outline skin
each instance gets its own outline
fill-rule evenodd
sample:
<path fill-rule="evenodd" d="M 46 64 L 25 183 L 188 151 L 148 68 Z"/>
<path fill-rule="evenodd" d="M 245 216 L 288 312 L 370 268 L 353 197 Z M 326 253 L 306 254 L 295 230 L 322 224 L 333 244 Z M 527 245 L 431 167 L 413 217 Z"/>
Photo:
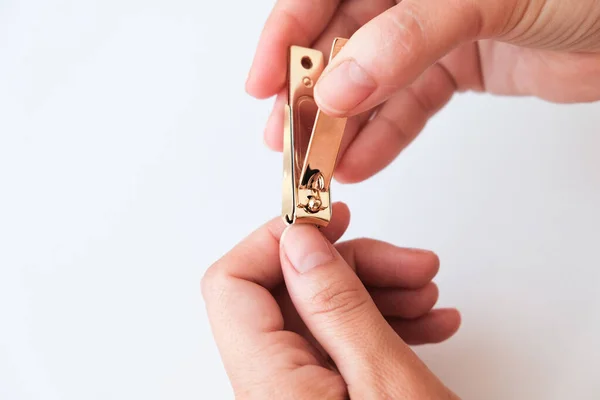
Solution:
<path fill-rule="evenodd" d="M 214 337 L 237 399 L 344 399 L 350 398 L 371 399 L 456 399 L 455 395 L 438 380 L 409 348 L 408 344 L 438 343 L 451 337 L 459 327 L 460 317 L 456 309 L 433 309 L 438 292 L 432 281 L 438 270 L 439 261 L 436 255 L 428 251 L 402 248 L 374 240 L 360 239 L 334 244 L 348 227 L 349 211 L 345 204 L 337 203 L 334 207 L 334 218 L 329 226 L 321 231 L 310 225 L 294 225 L 287 228 L 279 217 L 259 228 L 209 268 L 202 281 L 202 291 Z"/>
<path fill-rule="evenodd" d="M 315 86 L 315 100 L 327 114 L 350 117 L 336 170 L 336 180 L 348 183 L 365 180 L 387 166 L 421 131 L 430 117 L 443 107 L 456 92 L 471 91 L 518 96 L 535 96 L 548 101 L 561 103 L 590 102 L 600 98 L 600 0 L 416 0 L 278 0 L 264 27 L 246 85 L 247 92 L 258 99 L 278 95 L 264 134 L 267 145 L 276 150 L 282 150 L 282 106 L 285 102 L 286 56 L 289 45 L 314 47 L 328 54 L 334 36 L 350 38 L 345 47 L 325 70 Z"/>
<path fill-rule="evenodd" d="M 333 37 L 351 38 L 315 84 L 315 99 L 320 109 L 331 115 L 349 117 L 335 178 L 342 182 L 361 182 L 385 168 L 420 133 L 430 117 L 442 108 L 456 92 L 471 91 L 518 96 L 535 96 L 548 101 L 563 103 L 599 101 L 600 95 L 600 0 L 278 0 L 263 30 L 246 85 L 247 93 L 262 99 L 278 95 L 265 130 L 265 143 L 276 151 L 282 148 L 287 52 L 290 45 L 314 47 L 328 54 Z M 402 249 L 384 243 L 363 239 L 333 245 L 348 225 L 348 209 L 337 204 L 336 218 L 323 233 L 310 226 L 293 226 L 285 231 L 280 219 L 271 221 L 248 237 L 207 271 L 202 288 L 213 332 L 237 398 L 246 399 L 280 398 L 367 399 L 456 399 L 455 395 L 444 386 L 406 345 L 444 341 L 458 329 L 460 321 L 457 310 L 432 310 L 438 292 L 431 281 L 438 267 L 437 258 L 430 252 Z"/>

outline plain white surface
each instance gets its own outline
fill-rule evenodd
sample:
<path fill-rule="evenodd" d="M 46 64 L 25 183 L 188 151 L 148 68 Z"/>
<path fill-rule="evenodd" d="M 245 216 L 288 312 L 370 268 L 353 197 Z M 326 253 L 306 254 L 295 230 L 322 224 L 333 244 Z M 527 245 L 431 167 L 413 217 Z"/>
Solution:
<path fill-rule="evenodd" d="M 205 269 L 249 232 L 280 211 L 281 157 L 263 147 L 262 132 L 272 101 L 253 101 L 242 89 L 262 24 L 271 8 L 272 1 L 236 2 L 124 0 L 102 1 L 3 1 L 0 5 L 0 399 L 224 399 L 232 396 L 204 314 L 198 283 Z M 354 216 L 347 237 L 370 236 L 402 245 L 435 249 L 442 259 L 440 304 L 456 306 L 463 312 L 463 326 L 457 336 L 445 344 L 417 349 L 434 371 L 464 399 L 599 399 L 600 271 L 597 253 L 600 234 L 600 104 L 557 106 L 530 99 L 505 99 L 464 94 L 456 97 L 391 167 L 365 183 L 347 186 L 336 184 L 334 196 L 348 203 Z"/>

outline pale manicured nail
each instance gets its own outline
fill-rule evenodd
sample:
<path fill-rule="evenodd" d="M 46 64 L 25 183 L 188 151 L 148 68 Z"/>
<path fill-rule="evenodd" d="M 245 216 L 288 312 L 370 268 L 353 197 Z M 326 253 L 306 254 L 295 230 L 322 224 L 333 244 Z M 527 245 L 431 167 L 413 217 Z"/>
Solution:
<path fill-rule="evenodd" d="M 290 225 L 281 237 L 281 244 L 282 250 L 294 268 L 300 273 L 304 273 L 318 266 L 326 264 L 332 261 L 334 257 L 327 239 L 313 226 L 305 225 Z"/>
<path fill-rule="evenodd" d="M 377 85 L 374 79 L 361 67 L 353 60 L 347 60 L 342 62 L 329 71 L 326 71 L 323 76 L 319 79 L 315 87 L 314 94 L 318 104 L 327 111 L 339 114 L 344 113 L 353 109 L 369 97 L 375 90 Z"/>

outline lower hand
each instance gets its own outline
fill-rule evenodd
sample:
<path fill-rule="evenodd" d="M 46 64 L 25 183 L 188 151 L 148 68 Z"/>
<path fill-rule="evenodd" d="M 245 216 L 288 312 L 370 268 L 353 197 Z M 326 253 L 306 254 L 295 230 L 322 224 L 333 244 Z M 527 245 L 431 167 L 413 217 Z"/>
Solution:
<path fill-rule="evenodd" d="M 342 204 L 335 204 L 334 218 L 331 224 L 321 231 L 309 225 L 292 225 L 282 238 L 285 226 L 279 217 L 254 232 L 210 268 L 202 280 L 202 290 L 214 336 L 237 398 L 250 399 L 268 399 L 304 398 L 325 399 L 365 398 L 376 399 L 402 398 L 419 399 L 456 398 L 428 369 L 407 345 L 440 342 L 452 336 L 459 327 L 460 317 L 455 309 L 432 309 L 437 299 L 437 288 L 431 281 L 438 269 L 438 258 L 432 252 L 399 248 L 376 240 L 360 239 L 332 245 L 344 232 L 349 222 L 349 210 Z"/>

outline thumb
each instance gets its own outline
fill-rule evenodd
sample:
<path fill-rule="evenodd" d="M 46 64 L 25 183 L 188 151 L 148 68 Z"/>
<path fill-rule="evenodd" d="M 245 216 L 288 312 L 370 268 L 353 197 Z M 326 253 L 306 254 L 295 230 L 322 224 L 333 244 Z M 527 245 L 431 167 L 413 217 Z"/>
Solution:
<path fill-rule="evenodd" d="M 373 398 L 375 392 L 396 398 L 428 398 L 433 393 L 449 393 L 446 389 L 401 339 L 396 334 L 381 314 L 364 286 L 353 270 L 334 248 L 315 227 L 307 225 L 293 225 L 288 227 L 281 239 L 281 262 L 286 285 L 292 300 L 300 316 L 315 338 L 331 357 L 348 386 L 351 398 Z"/>
<path fill-rule="evenodd" d="M 336 116 L 350 116 L 366 111 L 380 104 L 397 91 L 411 83 L 431 65 L 436 62 L 452 49 L 467 41 L 473 40 L 483 35 L 495 35 L 496 26 L 503 27 L 504 16 L 513 9 L 512 4 L 521 0 L 496 1 L 449 0 L 403 0 L 367 23 L 356 32 L 326 68 L 315 86 L 314 95 L 317 103 L 326 113 Z"/>

